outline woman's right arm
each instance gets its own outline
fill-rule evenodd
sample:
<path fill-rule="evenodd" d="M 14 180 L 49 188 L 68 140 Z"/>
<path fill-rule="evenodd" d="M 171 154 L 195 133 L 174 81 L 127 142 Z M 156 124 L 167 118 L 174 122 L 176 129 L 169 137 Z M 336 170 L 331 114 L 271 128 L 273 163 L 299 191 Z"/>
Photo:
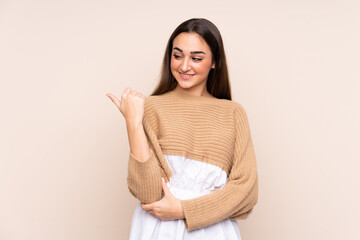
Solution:
<path fill-rule="evenodd" d="M 161 199 L 163 195 L 161 183 L 161 179 L 163 171 L 161 167 L 151 144 L 146 134 L 154 135 L 154 132 L 146 133 L 146 128 L 148 132 L 152 130 L 148 126 L 144 128 L 143 122 L 144 115 L 145 97 L 140 93 L 133 91 L 129 88 L 126 88 L 121 97 L 121 101 L 111 94 L 105 94 L 110 98 L 120 111 L 125 118 L 128 135 L 130 150 L 128 161 L 128 172 L 127 181 L 129 190 L 133 196 L 140 200 L 143 203 L 149 203 L 157 201 Z"/>

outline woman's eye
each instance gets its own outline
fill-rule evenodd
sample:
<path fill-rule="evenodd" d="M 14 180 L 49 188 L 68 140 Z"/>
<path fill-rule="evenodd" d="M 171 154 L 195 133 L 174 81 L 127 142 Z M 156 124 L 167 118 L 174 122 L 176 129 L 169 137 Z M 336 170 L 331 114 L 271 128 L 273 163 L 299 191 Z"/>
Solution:
<path fill-rule="evenodd" d="M 193 60 L 197 62 L 203 60 L 200 58 L 192 58 Z M 173 55 L 175 59 L 180 59 L 181 57 L 181 56 L 174 54 Z"/>

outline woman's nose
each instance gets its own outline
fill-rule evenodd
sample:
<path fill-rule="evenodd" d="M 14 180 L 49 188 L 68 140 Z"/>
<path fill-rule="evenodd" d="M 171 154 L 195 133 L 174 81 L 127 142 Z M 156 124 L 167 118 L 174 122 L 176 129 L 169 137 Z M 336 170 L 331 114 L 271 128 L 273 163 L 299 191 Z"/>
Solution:
<path fill-rule="evenodd" d="M 190 67 L 189 60 L 185 58 L 184 59 L 181 64 L 180 68 L 182 72 L 186 72 L 186 71 L 190 70 L 191 66 Z"/>

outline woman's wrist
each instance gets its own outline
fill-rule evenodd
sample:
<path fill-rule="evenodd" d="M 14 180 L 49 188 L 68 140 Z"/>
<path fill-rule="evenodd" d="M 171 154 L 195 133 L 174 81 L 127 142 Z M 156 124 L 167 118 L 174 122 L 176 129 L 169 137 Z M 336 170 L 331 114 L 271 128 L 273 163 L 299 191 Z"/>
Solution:
<path fill-rule="evenodd" d="M 128 131 L 135 131 L 139 129 L 142 129 L 143 127 L 143 126 L 142 122 L 126 121 L 125 121 L 126 123 L 126 127 Z"/>
<path fill-rule="evenodd" d="M 179 204 L 178 213 L 179 219 L 184 219 L 185 217 L 184 211 L 183 208 L 181 201 L 182 200 L 179 200 Z"/>

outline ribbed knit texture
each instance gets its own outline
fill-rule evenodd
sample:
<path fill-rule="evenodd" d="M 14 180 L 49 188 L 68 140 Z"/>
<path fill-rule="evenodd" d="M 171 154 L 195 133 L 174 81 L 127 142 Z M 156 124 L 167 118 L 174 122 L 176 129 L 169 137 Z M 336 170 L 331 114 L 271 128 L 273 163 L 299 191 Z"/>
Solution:
<path fill-rule="evenodd" d="M 160 95 L 146 97 L 143 124 L 150 146 L 151 155 L 145 162 L 141 162 L 129 153 L 128 176 L 127 180 L 130 192 L 143 203 L 148 203 L 160 200 L 163 196 L 161 184 L 161 176 L 170 179 L 172 175 L 163 154 L 178 155 L 215 165 L 223 169 L 228 176 L 228 181 L 223 189 L 216 189 L 213 193 L 189 200 L 181 200 L 185 215 L 184 223 L 188 231 L 209 226 L 226 218 L 235 219 L 245 219 L 252 211 L 258 199 L 258 180 L 255 154 L 247 116 L 243 107 L 238 103 L 230 100 L 188 95 L 173 91 Z"/>

